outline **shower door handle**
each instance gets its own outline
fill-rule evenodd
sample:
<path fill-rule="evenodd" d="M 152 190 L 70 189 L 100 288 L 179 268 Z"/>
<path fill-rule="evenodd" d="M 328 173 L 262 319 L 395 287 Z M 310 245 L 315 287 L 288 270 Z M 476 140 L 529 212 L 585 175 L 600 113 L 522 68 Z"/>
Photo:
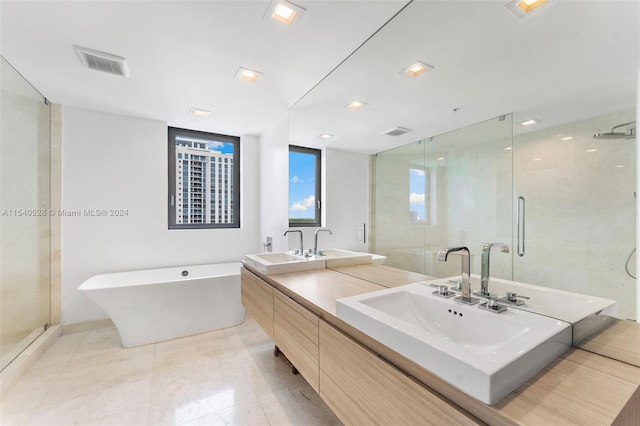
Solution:
<path fill-rule="evenodd" d="M 517 198 L 517 243 L 516 245 L 517 249 L 517 253 L 519 257 L 523 257 L 525 254 L 525 199 L 522 195 Z"/>

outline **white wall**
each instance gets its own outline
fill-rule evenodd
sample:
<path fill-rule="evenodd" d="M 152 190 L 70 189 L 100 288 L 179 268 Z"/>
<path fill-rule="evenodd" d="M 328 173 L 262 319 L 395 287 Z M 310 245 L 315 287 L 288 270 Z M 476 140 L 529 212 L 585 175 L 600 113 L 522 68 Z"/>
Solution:
<path fill-rule="evenodd" d="M 325 149 L 326 167 L 326 185 L 325 198 L 326 226 L 332 230 L 333 234 L 320 233 L 318 244 L 319 248 L 339 248 L 357 251 L 368 251 L 369 227 L 368 219 L 369 201 L 369 156 L 367 155 L 331 149 Z M 357 223 L 366 223 L 366 241 L 357 241 L 356 234 L 356 227 Z M 314 243 L 311 239 L 309 247 Z"/>
<path fill-rule="evenodd" d="M 323 224 L 332 230 L 333 234 L 323 233 L 319 234 L 319 248 L 339 248 L 362 251 L 367 251 L 368 243 L 356 241 L 356 223 L 366 223 L 368 219 L 369 163 L 368 155 L 354 153 L 325 148 L 322 153 L 323 170 L 324 174 L 322 186 L 323 208 Z M 299 236 L 296 232 L 287 238 L 281 235 L 288 229 L 289 202 L 288 195 L 288 152 L 289 146 L 288 117 L 284 116 L 260 136 L 260 239 L 265 242 L 267 236 L 273 237 L 273 251 L 283 251 L 299 248 Z M 302 229 L 304 237 L 304 249 L 313 248 L 315 228 L 302 227 L 293 229 Z"/>
<path fill-rule="evenodd" d="M 322 225 L 332 231 L 331 235 L 325 232 L 318 234 L 318 249 L 336 248 L 367 252 L 369 228 L 368 219 L 369 197 L 369 156 L 367 155 L 332 149 L 324 149 L 322 153 L 322 182 L 321 195 L 323 204 L 322 211 Z M 315 227 L 291 228 L 303 230 L 304 250 L 313 248 Z M 356 238 L 356 223 L 366 223 L 366 240 L 358 242 Z M 299 248 L 299 234 L 295 233 L 289 237 L 289 249 L 293 250 Z M 286 189 L 288 195 L 288 185 Z"/>
<path fill-rule="evenodd" d="M 289 144 L 288 123 L 288 114 L 286 114 L 260 135 L 259 144 L 260 153 L 259 168 L 259 194 L 260 204 L 259 208 L 260 224 L 260 242 L 266 242 L 267 235 L 273 238 L 272 252 L 288 251 L 288 239 L 281 234 L 288 229 L 288 148 Z M 258 251 L 262 251 L 262 243 Z"/>
<path fill-rule="evenodd" d="M 65 107 L 63 111 L 63 168 L 62 207 L 67 211 L 87 209 L 127 209 L 127 217 L 64 217 L 62 227 L 62 322 L 66 323 L 105 318 L 107 314 L 75 290 L 81 283 L 92 275 L 131 270 L 243 260 L 245 254 L 259 251 L 258 215 L 258 137 L 245 135 L 241 139 L 242 194 L 241 205 L 241 229 L 197 230 L 167 230 L 167 123 Z"/>

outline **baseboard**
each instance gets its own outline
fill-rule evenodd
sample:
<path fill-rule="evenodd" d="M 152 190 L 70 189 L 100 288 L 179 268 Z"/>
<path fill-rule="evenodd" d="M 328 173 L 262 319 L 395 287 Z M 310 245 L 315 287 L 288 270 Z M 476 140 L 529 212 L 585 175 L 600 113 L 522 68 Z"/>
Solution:
<path fill-rule="evenodd" d="M 62 324 L 62 334 L 71 334 L 83 332 L 100 329 L 107 328 L 114 328 L 115 326 L 110 317 L 105 319 L 79 322 L 76 323 Z"/>

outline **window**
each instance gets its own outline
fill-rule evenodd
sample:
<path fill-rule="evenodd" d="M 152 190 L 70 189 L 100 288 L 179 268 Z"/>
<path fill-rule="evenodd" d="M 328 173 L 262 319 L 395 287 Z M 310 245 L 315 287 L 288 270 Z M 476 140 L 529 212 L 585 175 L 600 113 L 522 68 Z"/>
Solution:
<path fill-rule="evenodd" d="M 413 222 L 425 223 L 429 225 L 437 225 L 436 196 L 437 168 L 411 165 L 409 172 L 409 199 L 410 221 Z"/>
<path fill-rule="evenodd" d="M 169 229 L 240 228 L 239 210 L 240 198 L 239 190 L 233 190 L 240 187 L 232 183 L 240 181 L 240 139 L 236 137 L 170 127 L 168 136 L 169 162 L 169 203 L 168 207 Z M 223 158 L 228 165 L 228 177 L 222 184 L 220 168 L 207 165 L 214 164 L 217 158 L 220 163 Z M 177 158 L 185 158 L 181 162 Z"/>
<path fill-rule="evenodd" d="M 424 167 L 416 166 L 411 166 L 410 171 L 409 193 L 410 221 L 413 222 L 426 222 L 426 214 L 428 210 L 426 206 L 428 183 L 428 174 Z"/>
<path fill-rule="evenodd" d="M 312 226 L 321 227 L 320 166 L 321 157 L 320 150 L 293 146 L 289 146 L 289 226 L 293 227 Z"/>

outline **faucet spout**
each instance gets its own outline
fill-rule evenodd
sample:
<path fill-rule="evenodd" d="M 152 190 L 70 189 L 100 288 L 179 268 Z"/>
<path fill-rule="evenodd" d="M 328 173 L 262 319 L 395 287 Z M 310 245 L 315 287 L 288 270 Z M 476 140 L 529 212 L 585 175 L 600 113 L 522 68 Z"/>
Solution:
<path fill-rule="evenodd" d="M 330 235 L 332 235 L 332 231 L 330 229 L 326 228 L 323 229 L 321 228 L 317 229 L 316 229 L 314 233 L 314 253 L 317 254 L 318 252 L 317 247 L 318 249 L 318 233 L 323 231 L 328 232 L 329 232 Z"/>
<path fill-rule="evenodd" d="M 303 234 L 301 230 L 288 230 L 283 233 L 283 236 L 285 236 L 289 233 L 297 232 L 300 233 L 300 249 L 295 251 L 296 254 L 303 254 L 304 250 L 303 245 Z"/>
<path fill-rule="evenodd" d="M 490 296 L 489 288 L 490 278 L 490 253 L 492 248 L 496 247 L 500 248 L 501 252 L 505 253 L 509 253 L 509 245 L 502 243 L 485 243 L 482 248 L 481 267 L 481 287 L 480 291 L 476 294 L 486 297 Z"/>
<path fill-rule="evenodd" d="M 461 252 L 461 262 L 462 270 L 461 275 L 462 281 L 461 285 L 462 295 L 462 302 L 467 303 L 472 303 L 473 298 L 471 297 L 470 274 L 470 252 L 468 248 L 463 246 L 458 247 L 449 247 L 441 249 L 436 257 L 440 261 L 447 261 L 448 255 L 454 252 Z"/>

